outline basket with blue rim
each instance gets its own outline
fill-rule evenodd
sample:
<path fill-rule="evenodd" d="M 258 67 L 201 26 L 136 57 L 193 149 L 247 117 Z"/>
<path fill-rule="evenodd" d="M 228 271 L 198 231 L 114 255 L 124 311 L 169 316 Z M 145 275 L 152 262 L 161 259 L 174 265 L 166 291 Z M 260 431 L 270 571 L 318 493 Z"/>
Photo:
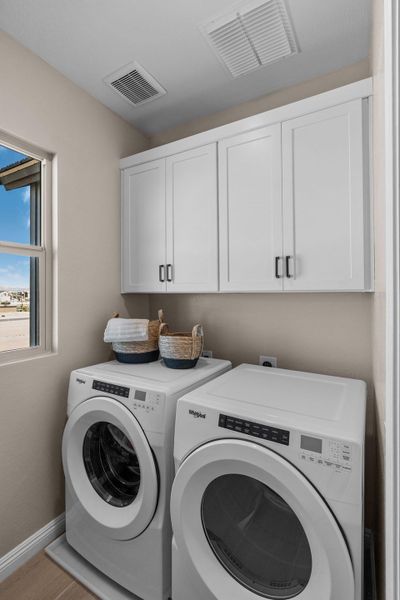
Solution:
<path fill-rule="evenodd" d="M 119 362 L 126 363 L 146 363 L 158 360 L 159 356 L 159 331 L 164 319 L 163 309 L 158 310 L 158 320 L 153 320 L 148 322 L 148 339 L 144 341 L 113 342 L 112 347 L 116 358 Z"/>
<path fill-rule="evenodd" d="M 191 332 L 171 332 L 167 323 L 163 323 L 160 327 L 159 336 L 159 347 L 161 357 L 167 367 L 177 369 L 185 369 L 195 367 L 201 354 L 203 349 L 204 340 L 203 327 L 199 324 L 195 325 Z"/>

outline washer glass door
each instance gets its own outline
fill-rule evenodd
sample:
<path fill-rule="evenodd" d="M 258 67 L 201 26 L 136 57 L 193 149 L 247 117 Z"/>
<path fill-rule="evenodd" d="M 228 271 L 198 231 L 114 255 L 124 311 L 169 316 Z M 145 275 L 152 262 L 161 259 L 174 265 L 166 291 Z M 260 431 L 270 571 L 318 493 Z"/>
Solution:
<path fill-rule="evenodd" d="M 140 485 L 140 467 L 138 457 L 132 442 L 128 438 L 116 425 L 105 421 L 100 421 L 90 426 L 83 441 L 83 457 L 86 471 L 92 485 L 101 498 L 113 506 L 124 507 L 132 503 L 137 496 Z"/>
<path fill-rule="evenodd" d="M 203 526 L 209 543 L 215 555 L 225 568 L 243 585 L 255 593 L 269 599 L 290 599 L 302 592 L 310 579 L 312 564 L 310 547 L 302 525 L 293 510 L 279 495 L 262 482 L 246 475 L 228 474 L 217 477 L 207 487 L 203 496 L 201 508 Z"/>
<path fill-rule="evenodd" d="M 64 431 L 62 452 L 65 477 L 72 502 L 79 504 L 86 511 L 86 516 L 98 530 L 115 539 L 132 539 L 142 533 L 150 523 L 155 513 L 158 500 L 159 484 L 156 463 L 152 448 L 139 422 L 129 409 L 120 402 L 108 397 L 94 397 L 83 402 L 73 409 L 69 417 Z"/>

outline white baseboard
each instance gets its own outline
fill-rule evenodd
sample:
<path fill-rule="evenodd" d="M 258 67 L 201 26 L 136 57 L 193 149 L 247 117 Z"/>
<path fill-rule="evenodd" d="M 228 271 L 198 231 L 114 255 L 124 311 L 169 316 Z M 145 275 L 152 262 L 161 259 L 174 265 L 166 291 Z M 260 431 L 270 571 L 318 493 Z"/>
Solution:
<path fill-rule="evenodd" d="M 33 556 L 44 548 L 65 531 L 65 514 L 63 513 L 47 524 L 13 549 L 4 556 L 0 558 L 0 582 L 4 580 Z"/>

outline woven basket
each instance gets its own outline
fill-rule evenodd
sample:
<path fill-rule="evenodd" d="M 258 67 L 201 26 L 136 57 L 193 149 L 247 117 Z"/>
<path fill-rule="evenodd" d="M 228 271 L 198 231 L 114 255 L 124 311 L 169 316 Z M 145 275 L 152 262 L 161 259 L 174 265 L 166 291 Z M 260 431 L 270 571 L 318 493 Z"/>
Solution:
<path fill-rule="evenodd" d="M 125 363 L 141 363 L 152 362 L 159 359 L 159 355 L 158 342 L 160 326 L 164 320 L 163 310 L 161 308 L 158 312 L 158 320 L 149 321 L 148 330 L 148 340 L 135 342 L 123 342 L 113 343 L 112 345 L 117 361 Z"/>
<path fill-rule="evenodd" d="M 174 333 L 170 332 L 167 324 L 163 323 L 160 327 L 159 347 L 161 356 L 166 366 L 170 368 L 180 369 L 193 368 L 196 364 L 202 352 L 204 339 L 202 326 L 198 324 L 194 326 L 192 332 Z"/>

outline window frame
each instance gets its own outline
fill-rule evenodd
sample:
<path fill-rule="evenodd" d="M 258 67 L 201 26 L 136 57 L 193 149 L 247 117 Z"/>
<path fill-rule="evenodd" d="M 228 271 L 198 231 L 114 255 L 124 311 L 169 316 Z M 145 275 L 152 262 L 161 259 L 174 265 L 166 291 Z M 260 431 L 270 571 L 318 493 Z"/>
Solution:
<path fill-rule="evenodd" d="M 53 215 L 52 207 L 53 199 L 53 174 L 55 159 L 53 155 L 31 144 L 14 137 L 0 130 L 0 144 L 33 158 L 41 161 L 41 209 L 40 213 L 41 244 L 34 245 L 0 240 L 0 253 L 30 257 L 38 259 L 38 268 L 39 274 L 36 288 L 39 300 L 38 318 L 39 322 L 38 332 L 39 338 L 39 345 L 27 348 L 19 348 L 0 351 L 0 366 L 6 364 L 37 358 L 51 353 L 54 347 L 53 332 L 53 231 L 52 223 Z"/>

